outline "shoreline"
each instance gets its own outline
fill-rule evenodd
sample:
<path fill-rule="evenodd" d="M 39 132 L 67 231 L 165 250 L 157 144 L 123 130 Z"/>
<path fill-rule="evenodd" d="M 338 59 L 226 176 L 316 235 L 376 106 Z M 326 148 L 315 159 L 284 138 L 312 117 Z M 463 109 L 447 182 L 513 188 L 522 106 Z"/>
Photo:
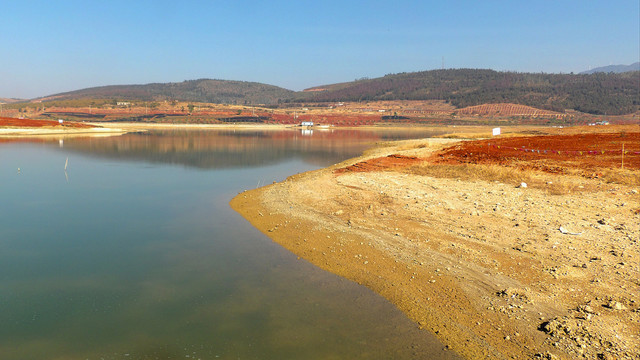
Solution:
<path fill-rule="evenodd" d="M 50 136 L 55 135 L 53 136 L 93 135 L 101 136 L 120 135 L 126 133 L 127 131 L 120 128 L 105 128 L 96 127 L 92 128 L 0 128 L 0 137 L 9 137 Z"/>
<path fill-rule="evenodd" d="M 368 160 L 394 154 L 426 158 L 443 145 L 423 139 L 390 143 L 367 151 L 363 156 L 323 169 L 291 176 L 283 182 L 241 193 L 230 202 L 231 207 L 267 236 L 290 251 L 321 268 L 366 286 L 392 302 L 420 327 L 436 335 L 444 345 L 468 359 L 552 357 L 566 359 L 591 355 L 606 358 L 633 358 L 639 348 L 637 298 L 638 253 L 629 242 L 638 236 L 638 229 L 630 227 L 638 218 L 617 206 L 623 202 L 638 207 L 637 190 L 621 185 L 613 196 L 606 185 L 598 185 L 598 190 L 588 194 L 550 195 L 545 189 L 517 188 L 512 184 L 421 175 L 394 169 L 371 172 L 336 174 L 335 170 Z M 563 227 L 583 234 L 575 238 L 559 231 Z M 611 258 L 603 248 L 625 247 Z M 618 269 L 616 276 L 608 275 L 612 268 Z M 625 236 L 625 244 L 619 244 L 620 236 Z"/>
<path fill-rule="evenodd" d="M 362 130 L 373 131 L 425 129 L 441 131 L 446 128 L 452 132 L 436 136 L 435 138 L 443 138 L 463 140 L 492 137 L 492 129 L 496 126 L 482 125 L 430 125 L 419 124 L 403 125 L 387 124 L 352 126 L 329 126 L 319 125 L 308 127 L 298 125 L 284 124 L 237 123 L 233 124 L 200 124 L 196 123 L 190 124 L 123 122 L 84 122 L 80 124 L 93 126 L 93 128 L 51 127 L 0 127 L 0 136 L 24 136 L 39 135 L 122 133 L 155 130 L 209 130 L 222 129 L 245 130 L 314 130 L 319 132 L 349 130 Z M 506 125 L 501 127 L 503 136 L 521 136 L 525 134 L 552 134 L 562 132 L 577 132 L 590 128 L 585 126 L 565 127 L 551 127 L 544 125 Z M 598 132 L 617 131 L 614 129 L 638 127 L 637 125 L 612 126 L 597 128 Z"/>
<path fill-rule="evenodd" d="M 98 123 L 87 123 L 95 126 L 99 126 L 107 128 L 117 128 L 139 130 L 172 129 L 254 129 L 268 129 L 279 130 L 293 127 L 290 125 L 244 124 L 182 124 L 148 123 L 122 122 L 113 123 L 105 122 L 100 122 Z"/>

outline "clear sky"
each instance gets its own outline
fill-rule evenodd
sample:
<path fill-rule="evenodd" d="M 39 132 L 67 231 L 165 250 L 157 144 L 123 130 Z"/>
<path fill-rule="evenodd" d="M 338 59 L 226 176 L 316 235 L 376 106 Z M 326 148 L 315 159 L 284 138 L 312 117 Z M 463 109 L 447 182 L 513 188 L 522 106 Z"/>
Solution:
<path fill-rule="evenodd" d="M 0 5 L 0 97 L 31 98 L 95 86 L 179 81 L 203 78 L 262 82 L 296 90 L 314 86 L 394 73 L 437 69 L 444 68 L 481 68 L 525 72 L 570 73 L 613 64 L 630 64 L 640 60 L 640 0 L 587 0 L 421 1 L 352 1 L 348 0 L 248 1 L 166 1 L 8 0 Z"/>

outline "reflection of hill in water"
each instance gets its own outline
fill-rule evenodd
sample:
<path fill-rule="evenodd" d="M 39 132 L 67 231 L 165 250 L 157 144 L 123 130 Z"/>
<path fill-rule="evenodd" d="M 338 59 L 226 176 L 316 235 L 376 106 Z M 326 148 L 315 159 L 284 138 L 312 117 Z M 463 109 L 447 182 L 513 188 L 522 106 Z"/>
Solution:
<path fill-rule="evenodd" d="M 312 135 L 305 135 L 299 130 L 268 131 L 198 130 L 174 130 L 132 134 L 115 137 L 80 139 L 65 142 L 65 149 L 84 153 L 90 155 L 125 160 L 178 164 L 200 168 L 223 168 L 272 164 L 297 158 L 321 166 L 326 166 L 360 154 L 366 147 L 375 142 L 388 139 L 421 137 L 416 131 L 394 132 L 366 131 L 352 130 L 314 131 Z M 432 134 L 423 133 L 422 137 Z"/>

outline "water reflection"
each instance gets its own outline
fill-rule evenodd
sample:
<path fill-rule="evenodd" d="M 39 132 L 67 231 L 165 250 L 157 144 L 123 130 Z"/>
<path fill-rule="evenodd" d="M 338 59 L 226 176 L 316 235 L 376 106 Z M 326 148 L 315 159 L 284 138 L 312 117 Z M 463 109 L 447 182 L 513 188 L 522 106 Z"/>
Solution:
<path fill-rule="evenodd" d="M 208 169 L 238 167 L 274 164 L 293 159 L 301 159 L 306 162 L 320 166 L 326 166 L 360 154 L 363 150 L 375 143 L 381 141 L 434 136 L 446 132 L 442 130 L 417 128 L 411 129 L 357 130 L 326 129 L 322 130 L 293 129 L 285 130 L 186 130 L 154 131 L 107 137 L 88 137 L 84 139 L 72 138 L 66 141 L 53 139 L 41 140 L 45 142 L 56 142 L 67 150 L 106 158 L 157 163 L 168 163 Z"/>
<path fill-rule="evenodd" d="M 103 359 L 172 359 L 181 358 L 316 359 L 453 358 L 433 338 L 420 331 L 392 305 L 362 287 L 322 271 L 297 258 L 269 240 L 227 207 L 231 197 L 241 190 L 284 177 L 358 154 L 369 143 L 385 139 L 381 135 L 349 132 L 327 133 L 316 132 L 310 137 L 294 132 L 185 131 L 136 134 L 97 138 L 36 139 L 31 143 L 0 143 L 0 198 L 0 353 L 3 359 Z M 67 173 L 63 170 L 69 157 Z"/>

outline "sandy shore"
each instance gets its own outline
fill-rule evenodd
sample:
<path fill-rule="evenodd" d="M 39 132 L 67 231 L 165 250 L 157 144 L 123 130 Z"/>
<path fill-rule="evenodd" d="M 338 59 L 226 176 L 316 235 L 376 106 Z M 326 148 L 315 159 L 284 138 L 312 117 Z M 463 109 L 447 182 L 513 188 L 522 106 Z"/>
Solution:
<path fill-rule="evenodd" d="M 160 130 L 183 129 L 203 130 L 208 129 L 243 129 L 280 130 L 293 127 L 292 125 L 250 124 L 182 124 L 160 123 L 145 123 L 137 122 L 139 123 L 130 122 L 132 123 L 122 122 L 113 123 L 105 122 L 101 122 L 99 123 L 92 123 L 93 125 L 100 126 L 107 128 L 117 128 L 131 131 L 150 130 Z"/>
<path fill-rule="evenodd" d="M 112 135 L 151 130 L 202 130 L 211 129 L 266 130 L 281 130 L 289 128 L 294 128 L 290 125 L 241 124 L 174 124 L 152 123 L 133 123 L 119 122 L 115 123 L 103 122 L 98 123 L 81 123 L 84 125 L 89 125 L 94 127 L 84 127 L 80 128 L 68 127 L 0 127 L 0 137 L 33 136 L 90 134 L 99 135 Z"/>
<path fill-rule="evenodd" d="M 55 128 L 38 128 L 36 127 L 32 128 L 28 127 L 18 128 L 13 128 L 10 127 L 6 128 L 0 128 L 0 137 L 33 136 L 64 135 L 118 135 L 128 132 L 122 128 L 104 128 L 100 127 L 86 128 L 67 128 L 63 127 Z"/>
<path fill-rule="evenodd" d="M 415 140 L 400 142 L 371 150 L 363 156 L 325 169 L 293 176 L 281 183 L 241 193 L 231 201 L 231 206 L 260 230 L 290 251 L 324 269 L 365 285 L 391 301 L 419 326 L 433 333 L 448 347 L 469 359 L 548 358 L 639 359 L 640 318 L 638 310 L 640 289 L 639 218 L 640 201 L 637 188 L 578 177 L 562 181 L 578 181 L 584 191 L 564 193 L 552 190 L 561 175 L 541 174 L 543 186 L 516 187 L 518 178 L 511 183 L 426 176 L 408 166 L 376 171 L 335 173 L 338 169 L 389 155 L 425 158 L 444 145 L 435 141 Z"/>

